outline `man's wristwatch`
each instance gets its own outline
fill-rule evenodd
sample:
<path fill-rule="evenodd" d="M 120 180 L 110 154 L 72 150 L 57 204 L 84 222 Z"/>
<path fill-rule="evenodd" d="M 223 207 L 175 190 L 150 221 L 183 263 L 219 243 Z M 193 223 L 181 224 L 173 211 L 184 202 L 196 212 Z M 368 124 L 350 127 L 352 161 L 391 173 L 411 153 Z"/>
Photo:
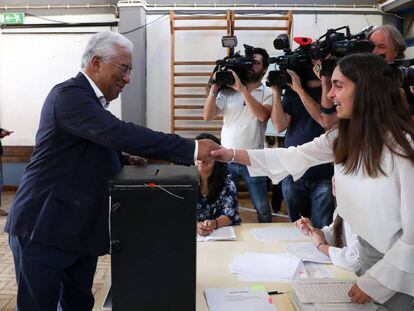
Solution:
<path fill-rule="evenodd" d="M 321 113 L 328 115 L 333 114 L 335 111 L 336 113 L 336 108 L 337 107 L 333 106 L 330 108 L 326 108 L 322 106 L 320 108 Z"/>

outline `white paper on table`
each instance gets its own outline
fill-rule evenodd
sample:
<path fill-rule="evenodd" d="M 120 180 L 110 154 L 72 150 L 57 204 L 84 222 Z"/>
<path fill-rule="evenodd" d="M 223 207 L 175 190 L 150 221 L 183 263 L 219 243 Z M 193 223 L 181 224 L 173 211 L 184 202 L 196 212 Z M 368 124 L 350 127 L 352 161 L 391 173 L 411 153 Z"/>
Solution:
<path fill-rule="evenodd" d="M 298 279 L 304 279 L 308 278 L 308 274 L 305 268 L 303 261 L 301 261 L 298 266 L 298 267 L 295 279 L 297 280 Z"/>
<path fill-rule="evenodd" d="M 307 277 L 310 278 L 334 278 L 335 276 L 334 272 L 332 270 L 328 269 L 326 265 L 325 264 L 310 262 L 304 262 L 304 268 L 306 272 Z"/>
<path fill-rule="evenodd" d="M 300 259 L 287 253 L 283 254 L 253 253 L 247 253 L 238 257 L 237 257 L 229 267 L 229 270 L 233 273 L 237 273 L 240 280 L 256 282 L 256 281 L 265 282 L 290 281 L 294 280 L 297 272 L 300 261 Z"/>
<path fill-rule="evenodd" d="M 298 257 L 304 261 L 308 261 L 320 263 L 332 263 L 330 257 L 326 255 L 319 251 L 318 250 L 312 242 L 298 242 L 296 243 L 284 243 L 283 245 L 289 253 L 290 253 Z"/>
<path fill-rule="evenodd" d="M 276 307 L 272 303 L 267 291 L 250 288 L 206 288 L 204 291 L 209 310 L 210 311 L 241 311 L 239 310 L 248 311 L 277 311 Z"/>
<path fill-rule="evenodd" d="M 291 227 L 281 227 L 279 228 L 259 228 L 251 229 L 252 234 L 259 240 L 261 241 L 284 240 L 298 240 L 309 239 L 309 238 L 303 235 L 297 228 Z"/>
<path fill-rule="evenodd" d="M 226 226 L 214 230 L 210 235 L 206 236 L 202 236 L 198 234 L 197 235 L 197 242 L 209 241 L 224 240 L 235 240 L 237 239 L 233 226 Z"/>

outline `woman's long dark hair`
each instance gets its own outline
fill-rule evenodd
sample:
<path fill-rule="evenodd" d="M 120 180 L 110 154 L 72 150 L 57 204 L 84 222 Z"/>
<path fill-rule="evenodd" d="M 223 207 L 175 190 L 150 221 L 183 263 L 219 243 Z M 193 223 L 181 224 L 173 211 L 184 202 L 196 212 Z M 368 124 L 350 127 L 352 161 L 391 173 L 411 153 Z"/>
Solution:
<path fill-rule="evenodd" d="M 220 162 L 216 161 L 214 165 L 213 171 L 211 175 L 209 176 L 207 184 L 208 188 L 207 203 L 210 204 L 214 203 L 218 198 L 222 190 L 228 174 L 227 163 Z M 213 135 L 208 133 L 202 133 L 195 137 L 196 140 L 205 139 L 209 139 L 215 142 L 220 145 L 221 143 L 219 139 Z M 200 188 L 199 191 L 200 193 Z"/>
<path fill-rule="evenodd" d="M 344 164 L 344 173 L 348 174 L 357 172 L 361 167 L 369 177 L 375 177 L 386 174 L 381 166 L 381 158 L 384 145 L 390 149 L 392 153 L 407 158 L 414 164 L 414 151 L 410 139 L 414 141 L 414 130 L 408 109 L 402 103 L 401 95 L 399 91 L 399 83 L 393 70 L 381 56 L 367 53 L 363 54 L 353 54 L 342 58 L 338 64 L 341 73 L 355 84 L 355 95 L 351 119 L 340 119 L 338 123 L 338 135 L 334 142 L 335 163 Z M 406 137 L 408 133 L 410 140 Z"/>
<path fill-rule="evenodd" d="M 343 226 L 343 220 L 338 214 L 334 220 L 333 227 L 333 246 L 336 247 L 340 248 L 344 247 L 344 243 Z"/>

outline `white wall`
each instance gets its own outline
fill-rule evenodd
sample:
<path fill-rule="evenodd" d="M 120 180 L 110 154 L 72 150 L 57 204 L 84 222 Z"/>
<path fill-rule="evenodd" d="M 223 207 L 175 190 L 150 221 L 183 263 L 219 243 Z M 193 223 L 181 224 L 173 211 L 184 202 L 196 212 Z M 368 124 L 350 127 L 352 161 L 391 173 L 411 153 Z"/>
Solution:
<path fill-rule="evenodd" d="M 148 62 L 147 85 L 147 108 L 148 126 L 154 129 L 170 132 L 170 32 L 169 17 L 167 16 L 150 25 L 147 29 L 147 58 Z M 325 33 L 328 28 L 336 28 L 342 26 L 349 25 L 352 33 L 357 33 L 367 26 L 382 24 L 382 15 L 322 14 L 293 14 L 293 36 L 308 36 L 315 39 Z M 226 50 L 221 47 L 221 36 L 225 34 L 224 31 L 176 31 L 176 60 L 216 60 L 225 56 Z M 238 43 L 237 49 L 243 50 L 243 43 L 266 48 L 270 55 L 281 54 L 273 48 L 273 41 L 279 32 L 265 31 L 237 31 Z M 267 26 L 264 22 L 249 21 L 242 24 L 238 22 L 238 26 L 245 26 L 247 22 L 249 26 Z M 207 67 L 199 68 L 180 68 L 175 70 L 187 71 L 191 69 L 197 71 L 207 71 Z M 149 15 L 146 22 L 150 22 L 160 18 L 160 15 Z M 202 93 L 203 89 L 193 90 L 182 91 Z M 193 103 L 202 103 L 203 99 L 190 101 Z M 206 82 L 207 78 L 201 77 L 199 82 Z M 275 22 L 271 22 L 268 26 L 275 26 Z M 224 24 L 217 21 L 218 26 Z M 187 22 L 186 26 L 194 22 Z M 185 22 L 181 21 L 180 26 Z M 209 25 L 213 25 L 210 20 Z M 213 69 L 212 65 L 209 70 Z"/>
<path fill-rule="evenodd" d="M 38 124 L 41 106 L 50 89 L 56 84 L 76 75 L 80 67 L 80 58 L 87 41 L 94 31 L 101 31 L 105 27 L 83 29 L 45 29 L 41 31 L 73 31 L 86 32 L 81 34 L 5 34 L 11 30 L 1 30 L 0 35 L 0 126 L 16 132 L 3 140 L 4 145 L 33 145 Z M 147 27 L 147 106 L 148 127 L 158 130 L 170 132 L 170 30 L 168 15 Z M 293 20 L 293 36 L 303 36 L 318 37 L 328 29 L 345 25 L 341 21 L 346 21 L 354 34 L 369 25 L 382 24 L 382 17 L 378 15 L 324 14 L 295 14 Z M 215 60 L 223 57 L 227 51 L 221 46 L 220 39 L 224 32 L 215 31 L 193 32 L 187 31 L 176 34 L 176 60 Z M 278 33 L 255 31 L 236 32 L 239 42 L 238 49 L 242 49 L 243 43 L 266 48 L 271 55 L 276 55 L 277 51 L 273 47 L 272 42 Z M 51 19 L 77 22 L 114 21 L 113 15 L 68 16 L 47 16 Z M 110 109 L 115 115 L 120 116 L 121 102 L 117 99 L 111 103 Z M 147 15 L 147 23 L 157 19 L 161 15 Z M 209 68 L 180 68 L 184 70 L 213 70 Z M 27 16 L 27 22 L 45 22 L 37 20 L 31 20 Z M 33 29 L 18 30 L 18 32 L 32 32 Z M 198 80 L 204 83 L 207 78 L 203 77 Z M 145 79 L 135 75 L 133 79 Z M 202 88 L 196 92 L 203 93 Z M 182 92 L 195 91 L 191 89 Z M 256 24 L 250 21 L 249 25 Z"/>
<path fill-rule="evenodd" d="M 87 28 L 26 29 L 14 31 L 17 33 L 5 33 L 13 31 L 4 29 L 0 35 L 0 127 L 15 131 L 12 135 L 2 140 L 3 145 L 34 145 L 35 136 L 38 125 L 41 108 L 44 100 L 52 87 L 56 84 L 76 75 L 80 68 L 81 56 L 87 42 L 94 31 L 109 29 L 109 27 Z M 112 15 L 92 16 L 49 16 L 50 19 L 74 22 L 113 21 Z M 113 101 L 110 108 L 116 116 L 120 116 L 120 99 Z M 69 33 L 62 34 L 44 33 L 35 34 L 27 33 L 32 31 L 55 32 L 69 31 L 84 32 L 75 34 Z M 30 16 L 26 20 L 30 23 Z M 39 22 L 38 19 L 31 22 Z"/>

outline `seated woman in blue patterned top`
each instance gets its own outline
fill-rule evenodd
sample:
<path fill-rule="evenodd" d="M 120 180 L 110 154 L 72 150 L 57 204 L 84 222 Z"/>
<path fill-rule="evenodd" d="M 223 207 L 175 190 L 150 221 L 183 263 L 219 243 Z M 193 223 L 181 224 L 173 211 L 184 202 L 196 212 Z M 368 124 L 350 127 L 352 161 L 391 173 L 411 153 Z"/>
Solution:
<path fill-rule="evenodd" d="M 240 224 L 241 220 L 239 216 L 238 209 L 237 192 L 235 184 L 230 178 L 226 163 L 217 162 L 211 159 L 207 161 L 196 161 L 195 163 L 199 172 L 200 180 L 199 193 L 197 207 L 197 230 L 200 235 L 205 236 L 209 235 L 216 229 L 225 226 Z M 220 144 L 219 138 L 207 133 L 202 133 L 195 138 L 196 140 L 203 139 L 210 139 L 219 144 Z"/>

